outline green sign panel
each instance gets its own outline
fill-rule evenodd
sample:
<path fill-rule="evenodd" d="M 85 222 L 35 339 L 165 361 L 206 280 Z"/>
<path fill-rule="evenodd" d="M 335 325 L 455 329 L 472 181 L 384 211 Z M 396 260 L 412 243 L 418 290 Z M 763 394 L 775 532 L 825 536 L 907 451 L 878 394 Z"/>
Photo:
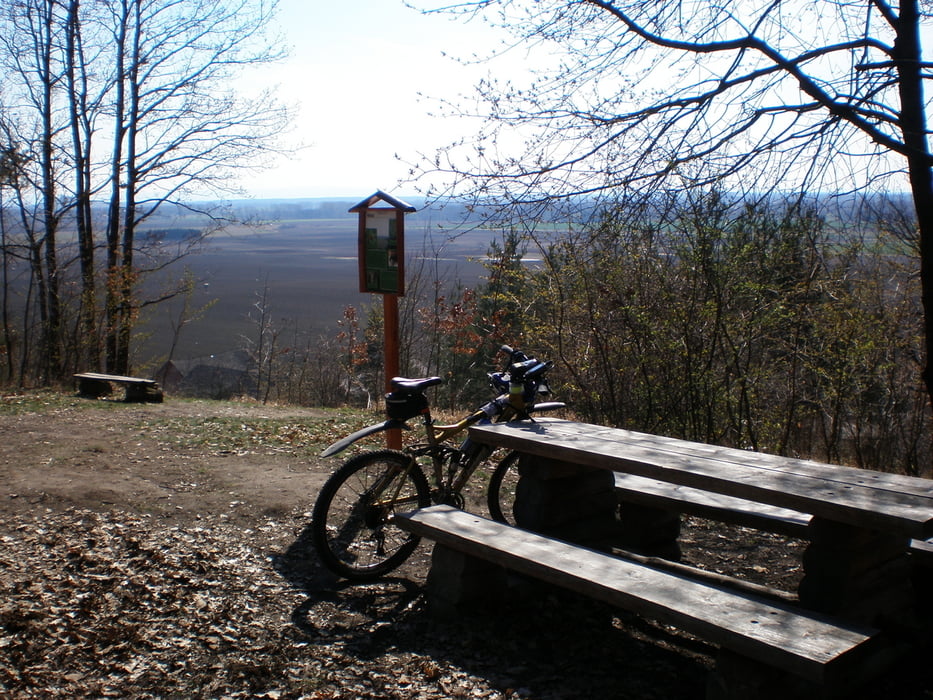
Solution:
<path fill-rule="evenodd" d="M 417 211 L 414 207 L 381 191 L 377 192 L 348 211 L 359 214 L 358 242 L 360 291 L 364 293 L 379 293 L 390 296 L 403 296 L 405 284 L 404 277 L 404 214 Z M 389 206 L 376 207 L 379 203 Z"/>
<path fill-rule="evenodd" d="M 363 287 L 362 291 L 373 293 L 402 294 L 400 262 L 402 250 L 397 228 L 397 213 L 393 211 L 370 210 L 366 212 L 365 230 L 363 240 L 362 262 L 364 266 Z"/>

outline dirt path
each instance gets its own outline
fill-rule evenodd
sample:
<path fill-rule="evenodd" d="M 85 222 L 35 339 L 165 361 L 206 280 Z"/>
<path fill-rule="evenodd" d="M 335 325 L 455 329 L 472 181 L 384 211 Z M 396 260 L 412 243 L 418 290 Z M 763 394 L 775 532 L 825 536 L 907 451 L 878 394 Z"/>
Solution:
<path fill-rule="evenodd" d="M 334 464 L 312 456 L 314 446 L 298 445 L 291 451 L 277 446 L 232 448 L 192 434 L 205 421 L 286 421 L 301 425 L 327 419 L 328 412 L 240 403 L 169 401 L 162 404 L 129 404 L 105 402 L 61 407 L 42 414 L 33 412 L 0 417 L 0 482 L 2 486 L 1 512 L 20 512 L 40 506 L 55 509 L 78 507 L 96 510 L 117 509 L 182 519 L 224 513 L 232 517 L 254 518 L 258 514 L 287 512 L 308 503 Z"/>

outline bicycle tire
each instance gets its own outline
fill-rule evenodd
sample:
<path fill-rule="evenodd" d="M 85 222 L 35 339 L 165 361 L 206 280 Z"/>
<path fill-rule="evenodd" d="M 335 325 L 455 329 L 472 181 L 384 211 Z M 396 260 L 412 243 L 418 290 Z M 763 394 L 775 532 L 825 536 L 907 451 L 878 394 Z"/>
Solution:
<path fill-rule="evenodd" d="M 518 472 L 519 454 L 515 452 L 509 452 L 499 463 L 491 475 L 487 495 L 487 505 L 491 518 L 495 521 L 512 525 L 516 525 L 514 510 L 518 480 L 519 476 Z"/>
<path fill-rule="evenodd" d="M 331 571 L 347 579 L 364 580 L 381 577 L 400 566 L 418 546 L 420 538 L 393 526 L 390 515 L 431 505 L 430 488 L 426 477 L 417 463 L 412 464 L 412 457 L 400 451 L 384 450 L 361 454 L 350 459 L 329 477 L 319 493 L 312 512 L 311 539 L 321 561 Z M 397 501 L 381 506 L 375 505 L 375 501 L 382 493 L 392 493 L 399 484 L 398 478 L 404 478 Z"/>

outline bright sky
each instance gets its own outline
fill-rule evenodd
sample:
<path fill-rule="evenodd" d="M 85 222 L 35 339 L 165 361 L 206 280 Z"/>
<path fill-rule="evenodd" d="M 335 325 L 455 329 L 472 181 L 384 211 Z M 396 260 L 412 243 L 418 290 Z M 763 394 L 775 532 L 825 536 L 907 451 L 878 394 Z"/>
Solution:
<path fill-rule="evenodd" d="M 296 145 L 293 156 L 277 161 L 270 169 L 240 180 L 251 197 L 345 197 L 362 199 L 379 188 L 403 198 L 416 193 L 413 184 L 398 184 L 409 175 L 405 163 L 419 160 L 419 152 L 431 156 L 438 148 L 479 131 L 480 123 L 429 116 L 437 110 L 436 98 L 457 102 L 460 95 L 471 96 L 478 81 L 492 71 L 498 79 L 528 72 L 530 61 L 520 48 L 490 64 L 463 65 L 450 57 L 468 59 L 474 55 L 487 55 L 501 44 L 501 36 L 481 22 L 454 21 L 449 15 L 424 15 L 406 6 L 404 0 L 280 0 L 279 27 L 292 54 L 283 64 L 257 72 L 266 87 L 270 82 L 283 103 L 299 105 L 290 137 Z M 411 0 L 415 4 L 440 6 L 443 0 Z M 549 60 L 538 53 L 533 62 Z"/>
<path fill-rule="evenodd" d="M 468 94 L 479 77 L 490 69 L 487 65 L 464 66 L 441 54 L 445 51 L 456 57 L 469 57 L 480 46 L 491 47 L 496 43 L 488 28 L 476 23 L 456 23 L 447 17 L 423 15 L 405 6 L 401 0 L 364 0 L 336 2 L 329 0 L 281 0 L 280 25 L 291 48 L 291 57 L 275 70 L 272 78 L 284 103 L 300 103 L 291 138 L 307 147 L 268 170 L 243 179 L 243 186 L 255 198 L 275 197 L 366 196 L 379 189 L 401 196 L 414 193 L 413 187 L 396 185 L 407 176 L 407 168 L 394 155 L 413 161 L 418 152 L 427 153 L 458 138 L 471 127 L 427 115 L 435 105 L 417 94 L 454 99 L 459 94 Z"/>

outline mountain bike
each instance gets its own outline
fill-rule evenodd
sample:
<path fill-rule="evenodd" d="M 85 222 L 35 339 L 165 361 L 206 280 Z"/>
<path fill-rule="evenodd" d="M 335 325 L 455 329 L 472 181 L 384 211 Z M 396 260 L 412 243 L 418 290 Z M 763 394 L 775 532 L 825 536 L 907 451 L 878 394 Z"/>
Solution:
<path fill-rule="evenodd" d="M 545 379 L 554 362 L 542 361 L 508 346 L 500 347 L 508 358 L 505 370 L 488 374 L 489 381 L 498 396 L 455 423 L 443 426 L 434 422 L 426 390 L 444 382 L 437 376 L 413 379 L 397 377 L 391 380 L 392 391 L 386 395 L 387 420 L 362 429 L 328 446 L 321 456 L 334 456 L 364 437 L 390 429 L 411 429 L 406 422 L 420 416 L 425 440 L 397 450 L 386 449 L 365 452 L 348 460 L 329 477 L 318 495 L 312 513 L 311 540 L 323 564 L 333 572 L 348 579 L 362 580 L 380 577 L 400 566 L 418 546 L 419 538 L 393 525 L 394 514 L 441 503 L 471 509 L 479 505 L 466 497 L 467 486 L 479 466 L 488 462 L 494 448 L 472 442 L 468 437 L 455 447 L 449 442 L 464 433 L 471 426 L 483 423 L 533 419 L 530 414 L 564 408 L 564 402 L 535 400 L 551 393 Z M 491 469 L 485 500 L 490 518 L 514 524 L 513 510 L 517 472 L 518 454 L 509 453 Z M 424 473 L 428 468 L 432 481 Z"/>

